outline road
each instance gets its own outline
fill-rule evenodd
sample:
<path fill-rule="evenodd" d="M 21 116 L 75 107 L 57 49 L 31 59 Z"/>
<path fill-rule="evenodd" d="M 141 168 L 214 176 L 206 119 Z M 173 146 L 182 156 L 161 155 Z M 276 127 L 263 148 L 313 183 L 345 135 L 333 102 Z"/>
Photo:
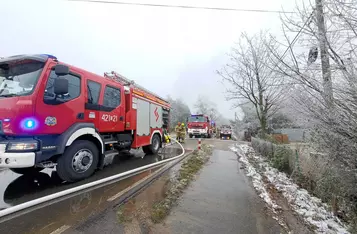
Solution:
<path fill-rule="evenodd" d="M 180 201 L 179 205 L 173 209 L 171 214 L 165 221 L 164 225 L 159 225 L 154 228 L 160 233 L 205 233 L 209 234 L 224 233 L 257 233 L 261 234 L 276 233 L 282 233 L 283 231 L 277 222 L 273 219 L 267 213 L 263 202 L 257 194 L 241 168 L 236 155 L 228 149 L 235 142 L 222 140 L 205 140 L 215 146 L 213 153 L 210 160 L 200 173 L 197 179 L 185 192 Z"/>
<path fill-rule="evenodd" d="M 139 167 L 158 161 L 160 157 L 148 156 L 144 156 L 145 154 L 139 150 L 132 150 L 130 154 L 124 155 L 121 157 L 116 157 L 112 165 L 106 167 L 102 170 L 98 171 L 91 177 L 85 180 L 73 184 L 62 183 L 59 179 L 55 170 L 51 169 L 46 169 L 39 173 L 32 176 L 26 176 L 15 173 L 10 170 L 0 170 L 0 209 L 4 209 L 8 207 L 20 204 L 34 199 L 54 193 L 80 185 L 117 174 Z"/>
<path fill-rule="evenodd" d="M 277 222 L 267 213 L 263 202 L 255 192 L 240 166 L 236 155 L 229 150 L 229 146 L 236 142 L 213 139 L 205 139 L 204 143 L 214 145 L 214 150 L 210 160 L 200 173 L 197 179 L 184 193 L 180 201 L 178 206 L 174 207 L 172 211 L 163 224 L 153 224 L 150 220 L 150 209 L 156 202 L 163 198 L 173 173 L 169 172 L 163 176 L 133 199 L 125 204 L 121 209 L 127 212 L 123 214 L 130 216 L 130 222 L 122 223 L 118 222 L 118 207 L 109 210 L 94 217 L 90 221 L 86 221 L 65 231 L 64 234 L 94 234 L 99 232 L 112 234 L 117 233 L 226 233 L 281 233 L 283 232 Z M 186 148 L 194 149 L 197 145 L 197 140 L 187 140 L 185 144 Z"/>
<path fill-rule="evenodd" d="M 209 163 L 204 168 L 197 179 L 185 193 L 179 206 L 173 209 L 164 226 L 158 225 L 154 226 L 158 231 L 164 227 L 164 233 L 279 233 L 279 225 L 265 213 L 263 202 L 256 194 L 240 168 L 236 155 L 229 151 L 229 146 L 235 142 L 213 139 L 205 139 L 204 143 L 214 145 L 215 149 Z M 125 225 L 118 223 L 116 202 L 121 191 L 155 171 L 155 169 L 145 173 L 101 188 L 86 192 L 10 220 L 0 224 L 0 233 L 31 233 L 42 234 L 77 233 L 147 233 L 147 227 L 135 232 L 129 231 Z M 68 188 L 79 184 L 55 184 L 57 180 L 46 173 L 42 173 L 37 179 L 26 178 L 19 182 L 14 181 L 6 187 L 4 201 L 5 205 L 11 205 Z M 138 156 L 127 160 L 121 160 L 102 171 L 98 172 L 85 182 L 88 182 L 159 160 L 154 157 L 146 157 L 142 158 Z M 134 204 L 130 206 L 140 207 L 144 204 L 151 204 L 164 195 L 167 182 L 171 176 L 169 171 L 136 197 Z M 184 147 L 191 150 L 197 147 L 197 139 L 188 139 Z M 5 178 L 10 178 L 15 175 L 8 171 L 3 171 Z M 40 181 L 41 175 L 47 182 Z M 30 181 L 31 186 L 25 184 Z"/>

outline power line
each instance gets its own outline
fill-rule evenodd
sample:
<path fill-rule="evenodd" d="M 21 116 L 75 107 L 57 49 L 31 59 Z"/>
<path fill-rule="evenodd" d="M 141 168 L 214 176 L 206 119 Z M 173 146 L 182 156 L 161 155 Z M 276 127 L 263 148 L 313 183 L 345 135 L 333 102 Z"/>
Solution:
<path fill-rule="evenodd" d="M 283 54 L 281 58 L 283 59 L 284 58 L 286 54 L 293 45 L 294 45 L 298 38 L 304 28 L 310 21 L 315 11 L 315 9 L 314 9 L 308 18 L 298 32 L 288 47 Z"/>
<path fill-rule="evenodd" d="M 314 9 L 306 21 L 305 21 L 303 25 L 295 36 L 290 44 L 291 45 L 288 45 L 287 49 L 286 49 L 281 57 L 281 61 L 280 62 L 283 60 L 286 54 L 292 47 L 294 45 L 298 38 L 304 28 L 310 21 L 315 11 L 315 9 Z M 273 73 L 274 69 L 278 67 L 279 63 L 277 63 L 271 71 L 269 75 L 271 75 Z"/>
<path fill-rule="evenodd" d="M 226 11 L 234 11 L 245 12 L 266 13 L 279 13 L 290 14 L 295 13 L 297 12 L 287 11 L 272 10 L 256 9 L 251 9 L 233 8 L 213 7 L 196 6 L 180 5 L 155 4 L 153 3 L 136 3 L 124 2 L 116 1 L 96 0 L 68 0 L 66 1 L 79 2 L 97 3 L 110 4 L 128 5 L 137 6 L 155 7 L 172 8 L 193 9 L 207 10 Z"/>

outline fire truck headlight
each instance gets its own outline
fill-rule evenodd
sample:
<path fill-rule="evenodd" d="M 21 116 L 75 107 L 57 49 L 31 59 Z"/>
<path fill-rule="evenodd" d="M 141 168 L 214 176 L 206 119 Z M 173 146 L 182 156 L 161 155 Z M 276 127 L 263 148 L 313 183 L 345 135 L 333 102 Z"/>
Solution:
<path fill-rule="evenodd" d="M 38 146 L 38 143 L 34 141 L 30 141 L 32 142 L 12 142 L 8 143 L 6 151 L 32 151 L 37 150 Z"/>

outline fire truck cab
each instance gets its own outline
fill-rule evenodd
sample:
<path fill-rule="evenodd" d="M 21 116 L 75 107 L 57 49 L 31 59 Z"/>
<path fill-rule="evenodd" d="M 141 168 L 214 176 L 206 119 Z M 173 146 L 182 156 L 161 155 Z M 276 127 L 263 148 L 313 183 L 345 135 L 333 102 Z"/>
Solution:
<path fill-rule="evenodd" d="M 199 137 L 211 138 L 213 131 L 211 122 L 208 116 L 202 114 L 198 114 L 196 115 L 191 115 L 191 116 L 187 118 L 187 123 L 189 138 L 190 138 L 194 137 L 192 136 Z"/>
<path fill-rule="evenodd" d="M 222 125 L 220 131 L 220 138 L 223 139 L 232 139 L 232 127 L 229 125 Z"/>
<path fill-rule="evenodd" d="M 170 106 L 167 101 L 114 72 L 106 73 L 103 77 L 73 66 L 59 62 L 55 56 L 39 54 L 41 55 L 20 55 L 0 59 L 0 168 L 8 168 L 17 173 L 24 174 L 38 172 L 47 167 L 55 167 L 60 178 L 69 182 L 81 180 L 93 174 L 95 170 L 111 163 L 114 157 L 124 150 L 142 147 L 144 152 L 148 154 L 157 154 L 163 140 L 163 130 L 168 128 Z"/>

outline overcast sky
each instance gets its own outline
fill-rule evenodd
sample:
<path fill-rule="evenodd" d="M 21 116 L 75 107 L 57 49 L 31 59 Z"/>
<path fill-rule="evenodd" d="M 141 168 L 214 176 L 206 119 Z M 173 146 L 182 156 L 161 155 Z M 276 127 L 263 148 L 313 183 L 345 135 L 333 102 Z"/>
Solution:
<path fill-rule="evenodd" d="M 238 12 L 135 6 L 112 4 L 73 2 L 62 0 L 0 0 L 0 18 L 1 22 L 0 51 L 0 56 L 29 53 L 48 53 L 57 56 L 60 60 L 99 74 L 108 71 L 114 70 L 155 92 L 162 96 L 170 95 L 176 98 L 180 97 L 192 107 L 199 94 L 204 95 L 217 104 L 221 113 L 229 118 L 233 118 L 235 110 L 231 109 L 231 103 L 225 101 L 224 94 L 224 88 L 215 72 L 225 64 L 227 60 L 226 55 L 237 40 L 241 32 L 246 31 L 250 33 L 257 32 L 262 29 L 269 29 L 274 33 L 280 30 L 279 14 L 268 13 Z M 209 0 L 136 0 L 136 2 L 215 7 L 228 7 L 250 9 L 280 10 L 292 11 L 296 0 L 251 0 L 247 1 Z M 121 0 L 128 2 L 135 2 L 128 0 Z"/>

